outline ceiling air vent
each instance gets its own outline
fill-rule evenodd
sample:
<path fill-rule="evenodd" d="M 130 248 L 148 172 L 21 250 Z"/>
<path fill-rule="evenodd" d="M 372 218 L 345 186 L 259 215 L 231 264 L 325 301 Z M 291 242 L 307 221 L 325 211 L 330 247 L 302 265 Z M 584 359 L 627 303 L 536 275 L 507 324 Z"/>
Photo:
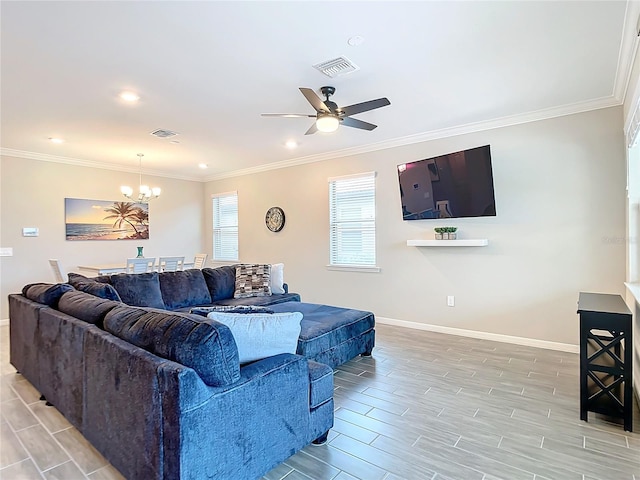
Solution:
<path fill-rule="evenodd" d="M 342 56 L 314 65 L 313 67 L 322 73 L 332 78 L 350 73 L 360 69 L 344 56 Z"/>
<path fill-rule="evenodd" d="M 163 129 L 158 129 L 152 132 L 151 131 L 151 135 L 161 138 L 167 138 L 172 137 L 178 135 L 178 133 L 169 130 Z"/>

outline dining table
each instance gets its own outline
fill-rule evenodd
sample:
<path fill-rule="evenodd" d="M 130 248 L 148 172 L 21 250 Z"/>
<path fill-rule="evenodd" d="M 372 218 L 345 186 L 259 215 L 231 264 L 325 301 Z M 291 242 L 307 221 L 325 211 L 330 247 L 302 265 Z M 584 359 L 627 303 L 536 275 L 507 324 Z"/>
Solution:
<path fill-rule="evenodd" d="M 126 263 L 106 263 L 104 264 L 99 264 L 89 265 L 91 264 L 78 265 L 77 268 L 83 273 L 95 276 L 102 275 L 107 275 L 121 273 L 126 273 Z M 193 262 L 184 262 L 183 267 L 184 269 L 193 268 L 194 264 Z M 157 272 L 157 265 L 156 270 Z"/>

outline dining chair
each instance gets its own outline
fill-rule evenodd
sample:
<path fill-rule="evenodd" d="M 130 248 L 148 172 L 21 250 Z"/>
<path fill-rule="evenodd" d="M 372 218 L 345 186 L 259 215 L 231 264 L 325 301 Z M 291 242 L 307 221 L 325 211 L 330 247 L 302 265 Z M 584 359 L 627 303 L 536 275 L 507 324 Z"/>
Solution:
<path fill-rule="evenodd" d="M 169 256 L 165 257 L 159 257 L 158 264 L 158 271 L 163 272 L 182 271 L 184 266 L 184 256 Z"/>
<path fill-rule="evenodd" d="M 202 254 L 196 254 L 194 257 L 194 264 L 193 268 L 196 269 L 201 269 L 205 267 L 208 254 L 204 253 L 200 253 Z"/>
<path fill-rule="evenodd" d="M 54 275 L 55 278 L 58 283 L 65 283 L 66 281 L 64 277 L 64 275 L 61 268 L 59 260 L 55 259 L 49 259 L 49 263 L 53 271 Z"/>
<path fill-rule="evenodd" d="M 155 257 L 150 258 L 127 258 L 126 263 L 126 273 L 131 274 L 137 274 L 142 273 L 153 272 L 155 267 Z"/>

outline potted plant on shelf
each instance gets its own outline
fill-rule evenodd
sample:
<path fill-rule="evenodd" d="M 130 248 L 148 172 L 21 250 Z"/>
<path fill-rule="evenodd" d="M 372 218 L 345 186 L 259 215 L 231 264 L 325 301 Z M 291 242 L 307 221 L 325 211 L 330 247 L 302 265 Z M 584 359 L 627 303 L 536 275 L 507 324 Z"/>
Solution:
<path fill-rule="evenodd" d="M 434 227 L 435 235 L 435 239 L 437 240 L 441 240 L 443 239 L 443 235 L 445 228 L 443 227 L 436 227 L 435 229 Z"/>
<path fill-rule="evenodd" d="M 457 237 L 457 227 L 447 227 L 448 237 L 448 239 L 453 240 L 455 240 Z"/>

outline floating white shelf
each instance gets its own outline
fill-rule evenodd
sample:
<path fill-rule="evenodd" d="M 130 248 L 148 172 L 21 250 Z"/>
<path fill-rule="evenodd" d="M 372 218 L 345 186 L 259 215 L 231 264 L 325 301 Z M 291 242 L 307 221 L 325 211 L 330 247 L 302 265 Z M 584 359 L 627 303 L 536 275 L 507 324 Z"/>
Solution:
<path fill-rule="evenodd" d="M 418 239 L 413 240 L 407 240 L 407 246 L 426 247 L 479 247 L 488 245 L 488 239 L 467 239 L 445 240 L 438 240 L 432 239 L 428 240 Z"/>

